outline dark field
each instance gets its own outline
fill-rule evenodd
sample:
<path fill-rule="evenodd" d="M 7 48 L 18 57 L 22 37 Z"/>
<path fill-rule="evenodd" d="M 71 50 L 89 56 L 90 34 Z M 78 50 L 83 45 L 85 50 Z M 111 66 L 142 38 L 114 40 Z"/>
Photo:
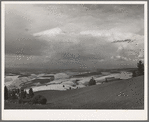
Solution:
<path fill-rule="evenodd" d="M 99 85 L 93 86 L 91 86 L 75 90 L 61 91 L 42 91 L 34 93 L 37 95 L 38 94 L 42 95 L 46 97 L 48 101 L 46 105 L 32 105 L 26 104 L 26 105 L 11 103 L 5 102 L 5 109 L 144 109 L 144 76 L 140 76 L 138 77 L 137 77 L 125 80 L 120 80 L 107 83 Z"/>
<path fill-rule="evenodd" d="M 71 76 L 72 77 L 78 77 L 76 78 L 89 76 L 97 75 L 101 74 L 101 72 L 90 72 L 92 73 L 87 73 L 75 75 Z"/>

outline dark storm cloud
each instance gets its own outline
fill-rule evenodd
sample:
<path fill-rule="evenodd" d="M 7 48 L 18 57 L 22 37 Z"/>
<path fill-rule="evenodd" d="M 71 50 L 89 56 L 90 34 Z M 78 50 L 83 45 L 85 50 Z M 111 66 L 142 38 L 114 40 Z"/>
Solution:
<path fill-rule="evenodd" d="M 43 49 L 47 46 L 47 42 L 43 42 L 41 39 L 41 41 L 32 37 L 33 36 L 27 35 L 25 35 L 27 36 L 23 38 L 23 36 L 26 36 L 24 35 L 21 37 L 14 38 L 12 39 L 10 37 L 10 39 L 6 37 L 6 40 L 5 50 L 6 54 L 10 54 L 23 55 L 43 55 Z M 10 41 L 12 42 L 6 43 L 8 42 L 7 40 L 12 40 Z M 19 40 L 21 41 L 18 41 Z"/>
<path fill-rule="evenodd" d="M 6 19 L 5 26 L 5 50 L 6 54 L 17 54 L 24 55 L 42 55 L 42 51 L 47 44 L 47 42 L 38 39 L 34 37 L 30 34 L 30 30 L 27 28 L 30 23 L 31 25 L 32 21 L 24 15 L 18 11 L 13 10 L 15 9 L 11 9 L 7 11 L 6 11 L 5 16 L 5 21 Z M 7 10 L 7 8 L 5 9 Z"/>
<path fill-rule="evenodd" d="M 130 43 L 134 41 L 130 39 L 126 39 L 124 40 L 118 40 L 111 42 L 114 43 L 125 42 Z"/>
<path fill-rule="evenodd" d="M 43 4 L 39 5 L 33 4 L 28 5 L 22 4 L 16 5 L 6 5 L 5 20 L 5 34 L 6 56 L 7 54 L 6 60 L 7 64 L 11 64 L 11 60 L 7 60 L 8 59 L 14 58 L 14 63 L 20 64 L 24 64 L 30 66 L 34 65 L 38 67 L 39 66 L 49 67 L 58 68 L 67 66 L 68 67 L 74 67 L 78 68 L 83 65 L 91 68 L 94 66 L 106 67 L 104 66 L 113 67 L 121 61 L 127 61 L 129 56 L 126 50 L 129 49 L 135 50 L 139 50 L 139 48 L 143 48 L 144 40 L 144 10 L 143 5 L 109 5 L 99 4 L 101 5 L 93 4 L 84 4 L 80 5 L 74 4 L 69 5 L 65 4 Z M 110 43 L 117 39 L 119 42 L 129 42 L 129 40 L 135 40 L 131 43 Z M 15 60 L 15 57 L 21 54 L 27 57 L 22 57 Z M 31 58 L 26 58 L 30 55 L 34 57 Z M 134 58 L 139 55 L 134 54 Z M 142 53 L 139 53 L 140 57 L 142 56 Z M 110 58 L 113 56 L 113 59 Z M 112 60 L 115 58 L 116 60 Z"/>

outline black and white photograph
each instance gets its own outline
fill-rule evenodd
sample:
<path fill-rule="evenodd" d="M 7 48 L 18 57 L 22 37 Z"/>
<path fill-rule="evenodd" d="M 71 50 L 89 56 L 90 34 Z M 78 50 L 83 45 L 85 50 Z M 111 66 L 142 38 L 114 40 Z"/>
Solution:
<path fill-rule="evenodd" d="M 148 87 L 147 82 L 147 53 L 147 2 L 139 1 L 120 1 L 114 2 L 110 1 L 94 2 L 82 2 L 74 1 L 69 2 L 27 1 L 16 1 L 12 2 L 8 1 L 6 2 L 2 2 L 1 10 L 2 26 L 1 28 L 2 32 L 2 51 L 1 55 L 2 59 L 2 79 L 1 84 L 2 88 L 2 106 L 3 112 L 2 117 L 6 120 L 12 119 L 15 120 L 23 118 L 26 119 L 32 115 L 32 119 L 41 117 L 43 120 L 45 115 L 49 120 L 58 117 L 68 120 L 72 115 L 74 119 L 87 120 L 95 118 L 103 120 L 107 119 L 112 120 L 112 117 L 124 118 L 128 120 L 133 118 L 134 119 L 147 120 L 147 114 Z M 19 113 L 28 111 L 28 113 L 17 115 L 15 112 Z M 123 116 L 119 116 L 120 112 L 125 112 Z M 47 112 L 43 116 L 41 115 L 42 111 Z M 60 116 L 53 112 L 61 112 Z M 84 111 L 84 115 L 80 115 L 82 110 Z M 31 112 L 36 112 L 37 110 L 38 114 L 29 113 Z M 117 112 L 112 116 L 112 111 Z M 79 111 L 75 117 L 75 111 Z M 63 115 L 67 111 L 67 117 Z M 139 110 L 143 114 L 138 114 Z M 111 112 L 106 115 L 107 111 Z M 53 114 L 47 116 L 46 115 L 51 113 Z"/>

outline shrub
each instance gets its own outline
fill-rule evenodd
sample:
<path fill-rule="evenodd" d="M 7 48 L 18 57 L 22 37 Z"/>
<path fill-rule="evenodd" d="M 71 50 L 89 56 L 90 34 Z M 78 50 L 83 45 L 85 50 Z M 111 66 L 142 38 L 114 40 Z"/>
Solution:
<path fill-rule="evenodd" d="M 26 99 L 30 99 L 30 98 L 29 94 L 26 94 Z"/>
<path fill-rule="evenodd" d="M 137 76 L 136 71 L 133 71 L 132 77 L 136 77 Z"/>
<path fill-rule="evenodd" d="M 47 100 L 44 96 L 40 95 L 37 95 L 32 98 L 32 103 L 35 104 L 46 104 Z"/>
<path fill-rule="evenodd" d="M 18 88 L 17 91 L 18 95 L 20 91 Z"/>
<path fill-rule="evenodd" d="M 139 75 L 144 75 L 144 65 L 141 60 L 140 62 L 139 60 L 139 64 L 138 62 L 137 64 Z"/>
<path fill-rule="evenodd" d="M 34 95 L 32 88 L 30 88 L 29 93 L 30 98 L 32 98 Z"/>
<path fill-rule="evenodd" d="M 23 98 L 26 98 L 27 96 L 27 92 L 25 91 L 24 90 Z"/>
<path fill-rule="evenodd" d="M 5 85 L 4 92 L 4 99 L 7 100 L 8 98 L 8 90 L 6 86 Z"/>
<path fill-rule="evenodd" d="M 11 95 L 11 99 L 17 99 L 17 97 L 14 91 L 12 91 Z"/>
<path fill-rule="evenodd" d="M 96 82 L 93 77 L 92 78 L 89 82 L 89 86 L 94 85 L 96 85 Z"/>

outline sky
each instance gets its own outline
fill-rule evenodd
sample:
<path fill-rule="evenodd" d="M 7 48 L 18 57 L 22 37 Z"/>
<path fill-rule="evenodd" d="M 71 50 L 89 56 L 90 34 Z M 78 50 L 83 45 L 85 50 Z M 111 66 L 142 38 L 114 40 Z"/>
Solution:
<path fill-rule="evenodd" d="M 144 5 L 126 4 L 127 5 L 115 4 L 49 4 L 6 4 L 5 7 L 5 64 L 6 68 L 33 68 L 62 69 L 84 69 L 117 68 L 125 68 L 136 67 L 137 62 L 144 59 Z"/>

